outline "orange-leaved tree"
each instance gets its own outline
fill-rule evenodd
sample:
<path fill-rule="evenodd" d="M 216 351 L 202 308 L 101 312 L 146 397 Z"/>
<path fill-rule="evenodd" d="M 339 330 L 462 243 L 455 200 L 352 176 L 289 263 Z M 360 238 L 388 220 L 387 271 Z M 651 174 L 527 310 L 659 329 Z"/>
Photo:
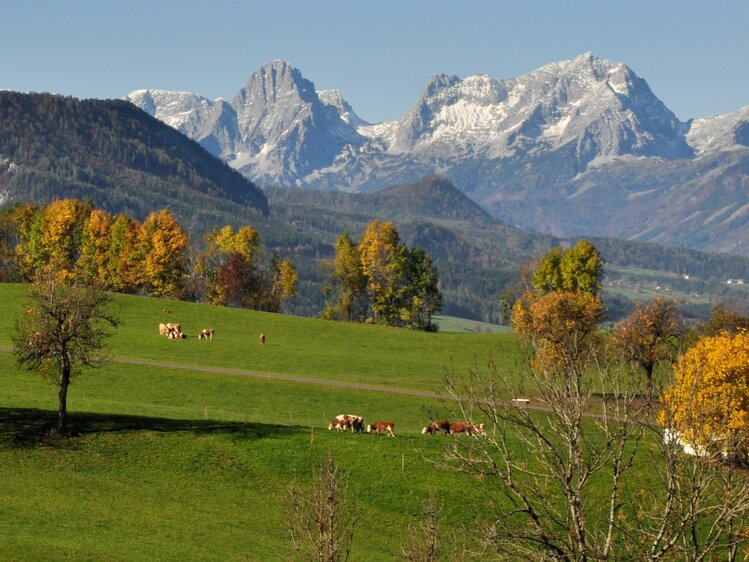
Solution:
<path fill-rule="evenodd" d="M 687 332 L 687 327 L 673 300 L 659 297 L 649 303 L 637 305 L 631 314 L 615 324 L 612 333 L 612 344 L 619 357 L 643 369 L 646 377 L 648 395 L 653 396 L 653 372 L 657 365 L 664 361 L 672 361 L 678 353 L 681 342 Z"/>

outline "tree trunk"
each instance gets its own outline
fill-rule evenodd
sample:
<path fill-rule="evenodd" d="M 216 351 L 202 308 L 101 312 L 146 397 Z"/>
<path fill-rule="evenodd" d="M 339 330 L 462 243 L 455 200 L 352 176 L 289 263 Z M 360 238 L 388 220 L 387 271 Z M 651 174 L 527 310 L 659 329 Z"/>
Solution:
<path fill-rule="evenodd" d="M 59 395 L 59 405 L 57 427 L 58 432 L 62 434 L 66 433 L 66 412 L 67 392 L 70 381 L 70 366 L 64 365 L 60 384 Z"/>
<path fill-rule="evenodd" d="M 649 363 L 645 365 L 645 369 L 647 389 L 647 397 L 648 401 L 651 401 L 653 397 L 653 378 L 654 364 Z"/>

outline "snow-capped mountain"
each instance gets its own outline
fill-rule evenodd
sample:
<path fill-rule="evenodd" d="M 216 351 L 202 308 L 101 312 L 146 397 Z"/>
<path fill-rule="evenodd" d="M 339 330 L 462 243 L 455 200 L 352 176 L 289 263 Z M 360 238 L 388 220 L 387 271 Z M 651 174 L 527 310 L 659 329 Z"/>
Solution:
<path fill-rule="evenodd" d="M 693 121 L 685 138 L 698 155 L 721 150 L 729 150 L 736 147 L 749 147 L 749 105 L 733 113 L 704 119 L 697 119 Z"/>
<path fill-rule="evenodd" d="M 347 146 L 360 144 L 364 139 L 356 131 L 354 123 L 362 122 L 350 109 L 344 114 L 353 124 L 346 123 L 341 113 L 348 105 L 343 99 L 337 100 L 328 95 L 326 104 L 321 101 L 312 83 L 302 77 L 299 71 L 283 61 L 274 61 L 264 66 L 252 75 L 244 86 L 230 102 L 219 100 L 211 101 L 193 94 L 150 90 L 138 90 L 128 95 L 130 101 L 152 115 L 201 143 L 207 150 L 227 161 L 230 165 L 261 184 L 273 183 L 288 184 L 297 182 L 319 169 L 330 165 L 335 157 Z"/>
<path fill-rule="evenodd" d="M 734 178 L 734 185 L 748 184 L 742 158 L 749 160 L 749 107 L 725 116 L 682 123 L 652 92 L 646 82 L 625 65 L 585 53 L 575 59 L 552 63 L 523 76 L 504 80 L 479 73 L 465 78 L 443 75 L 429 77 L 423 94 L 406 116 L 392 122 L 369 124 L 360 119 L 338 90 L 316 91 L 314 85 L 284 61 L 275 61 L 256 71 L 232 101 L 212 100 L 185 93 L 139 90 L 127 96 L 134 104 L 193 138 L 259 184 L 289 185 L 347 191 L 375 191 L 391 185 L 414 182 L 424 175 L 442 174 L 498 218 L 519 226 L 561 235 L 591 234 L 666 240 L 674 244 L 685 237 L 679 224 L 684 224 L 691 207 L 682 205 L 681 218 L 667 221 L 662 213 L 658 221 L 671 224 L 665 231 L 647 220 L 656 213 L 655 199 L 668 210 L 677 182 L 700 186 L 711 177 Z M 718 234 L 688 242 L 695 247 L 714 250 Z M 695 211 L 706 212 L 697 187 L 689 194 Z M 736 154 L 726 160 L 715 157 L 728 149 Z M 626 219 L 629 209 L 638 209 L 631 222 Z M 625 225 L 638 223 L 636 233 Z M 744 220 L 742 211 L 731 220 Z"/>

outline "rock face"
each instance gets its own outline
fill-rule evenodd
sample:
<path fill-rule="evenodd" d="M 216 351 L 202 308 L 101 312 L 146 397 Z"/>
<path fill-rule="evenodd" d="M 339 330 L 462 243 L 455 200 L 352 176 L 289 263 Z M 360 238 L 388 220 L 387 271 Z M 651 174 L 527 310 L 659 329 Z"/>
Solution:
<path fill-rule="evenodd" d="M 740 238 L 749 231 L 749 212 L 743 212 L 749 153 L 749 107 L 725 116 L 681 123 L 629 67 L 585 53 L 575 59 L 552 63 L 526 75 L 506 80 L 480 74 L 462 78 L 440 74 L 429 78 L 424 93 L 410 111 L 398 121 L 370 125 L 359 118 L 337 90 L 318 92 L 300 72 L 282 61 L 274 61 L 255 72 L 232 102 L 206 100 L 194 94 L 140 90 L 127 96 L 133 103 L 194 139 L 257 183 L 364 192 L 416 181 L 424 175 L 441 174 L 498 218 L 519 226 L 566 236 L 581 234 L 638 238 L 714 250 L 749 252 L 740 248 Z"/>

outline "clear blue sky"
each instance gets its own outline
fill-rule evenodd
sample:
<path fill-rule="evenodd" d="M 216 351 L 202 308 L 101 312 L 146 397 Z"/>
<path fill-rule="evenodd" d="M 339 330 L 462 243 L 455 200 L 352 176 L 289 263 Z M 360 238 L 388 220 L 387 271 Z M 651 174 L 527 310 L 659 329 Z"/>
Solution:
<path fill-rule="evenodd" d="M 430 74 L 447 73 L 463 77 L 480 71 L 503 79 L 521 75 L 553 61 L 572 58 L 586 51 L 630 66 L 681 120 L 727 113 L 749 105 L 749 1 L 745 0 L 598 0 L 500 1 L 470 0 L 450 2 L 438 0 L 266 0 L 262 2 L 217 0 L 77 0 L 69 1 L 3 0 L 0 6 L 0 88 L 24 91 L 47 91 L 79 97 L 118 98 L 139 87 L 190 91 L 212 98 L 232 98 L 253 71 L 270 60 L 283 59 L 300 69 L 319 89 L 338 88 L 362 118 L 373 121 L 398 119 L 416 102 Z"/>

